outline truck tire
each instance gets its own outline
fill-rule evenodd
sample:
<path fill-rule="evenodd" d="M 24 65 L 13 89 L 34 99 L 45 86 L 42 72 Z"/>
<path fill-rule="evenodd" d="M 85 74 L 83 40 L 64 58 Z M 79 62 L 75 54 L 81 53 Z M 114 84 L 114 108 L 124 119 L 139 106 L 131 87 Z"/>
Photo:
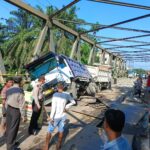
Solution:
<path fill-rule="evenodd" d="M 102 88 L 102 86 L 99 82 L 97 85 L 98 92 L 97 90 L 98 93 L 101 92 Z"/>
<path fill-rule="evenodd" d="M 108 86 L 108 87 L 106 88 L 111 89 L 111 81 L 110 83 L 109 81 Z"/>
<path fill-rule="evenodd" d="M 93 82 L 89 83 L 88 87 L 87 88 L 87 93 L 92 96 L 95 96 L 96 92 L 95 83 L 91 83 Z"/>
<path fill-rule="evenodd" d="M 75 88 L 71 93 L 71 94 L 74 100 L 75 99 L 76 100 L 78 98 L 77 93 L 77 89 Z"/>
<path fill-rule="evenodd" d="M 72 82 L 70 87 L 69 91 L 72 97 L 76 100 L 78 98 L 77 93 L 76 83 L 74 82 Z"/>

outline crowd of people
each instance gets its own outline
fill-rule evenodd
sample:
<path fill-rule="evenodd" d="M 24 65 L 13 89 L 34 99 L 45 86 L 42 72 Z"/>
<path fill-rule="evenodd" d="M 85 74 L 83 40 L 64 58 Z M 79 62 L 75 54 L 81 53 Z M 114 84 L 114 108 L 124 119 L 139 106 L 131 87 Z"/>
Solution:
<path fill-rule="evenodd" d="M 2 118 L 1 125 L 3 129 L 3 134 L 6 134 L 6 138 L 7 150 L 17 150 L 17 144 L 16 139 L 19 128 L 19 126 L 21 118 L 22 118 L 24 122 L 25 115 L 24 110 L 25 112 L 25 105 L 24 92 L 21 86 L 22 77 L 15 77 L 13 78 L 8 78 L 5 85 L 2 90 L 1 93 L 3 107 L 2 105 Z"/>
<path fill-rule="evenodd" d="M 1 125 L 2 131 L 3 136 L 6 135 L 6 140 L 7 150 L 19 150 L 18 145 L 19 144 L 16 140 L 17 134 L 18 132 L 21 119 L 24 123 L 25 119 L 25 101 L 23 88 L 21 86 L 22 77 L 15 77 L 13 78 L 8 78 L 1 92 L 2 104 L 2 114 Z M 63 140 L 63 134 L 66 117 L 65 111 L 67 111 L 70 107 L 76 103 L 74 99 L 71 96 L 71 95 L 66 92 L 64 92 L 64 88 L 62 82 L 57 85 L 58 92 L 55 92 L 52 99 L 52 103 L 51 114 L 48 118 L 49 123 L 48 130 L 47 132 L 45 145 L 43 149 L 48 150 L 49 140 L 50 142 L 52 132 L 53 132 L 56 127 L 58 127 L 59 134 L 58 141 L 56 148 L 58 150 L 61 148 L 62 138 Z M 42 86 L 45 82 L 45 77 L 41 76 L 35 84 L 32 91 L 32 97 L 31 95 L 32 103 L 32 114 L 28 129 L 29 136 L 30 135 L 36 135 L 40 129 L 38 125 L 38 120 L 42 110 L 44 97 L 43 92 Z"/>
<path fill-rule="evenodd" d="M 8 78 L 1 92 L 2 104 L 2 113 L 1 126 L 3 129 L 3 133 L 6 137 L 7 150 L 19 150 L 18 146 L 16 139 L 21 119 L 24 123 L 25 119 L 25 101 L 23 88 L 21 87 L 22 77 L 15 77 L 13 78 Z M 54 129 L 58 127 L 58 141 L 56 145 L 56 150 L 61 150 L 62 141 L 64 133 L 64 129 L 66 117 L 66 112 L 70 107 L 76 103 L 69 93 L 65 92 L 64 88 L 62 83 L 58 83 L 57 88 L 57 92 L 54 93 L 52 99 L 50 116 L 48 118 L 49 123 L 46 136 L 44 145 L 43 150 L 49 150 L 49 143 L 51 139 Z M 104 144 L 103 150 L 132 150 L 128 142 L 122 135 L 122 131 L 124 127 L 125 123 L 125 115 L 121 110 L 108 109 L 105 113 L 104 118 L 104 122 L 103 126 L 108 139 L 107 143 Z M 32 92 L 32 114 L 28 130 L 29 135 L 36 135 L 40 129 L 38 125 L 38 121 L 43 105 L 44 98 L 42 86 L 45 82 L 45 77 L 41 76 L 38 81 L 34 86 Z M 141 90 L 143 82 L 141 78 L 137 78 L 136 83 L 137 93 L 140 98 L 141 95 Z M 147 91 L 150 87 L 150 75 L 147 81 Z"/>

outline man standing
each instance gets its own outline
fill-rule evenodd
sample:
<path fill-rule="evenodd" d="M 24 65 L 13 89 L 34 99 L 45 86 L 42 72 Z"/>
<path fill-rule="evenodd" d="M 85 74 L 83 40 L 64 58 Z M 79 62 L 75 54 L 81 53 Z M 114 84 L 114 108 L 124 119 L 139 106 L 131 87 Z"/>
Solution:
<path fill-rule="evenodd" d="M 44 150 L 48 150 L 49 140 L 50 142 L 51 136 L 51 135 L 56 127 L 58 127 L 58 131 L 59 133 L 58 138 L 58 142 L 56 146 L 56 149 L 59 150 L 61 147 L 63 136 L 64 127 L 64 123 L 66 119 L 66 116 L 65 111 L 71 106 L 75 104 L 75 102 L 73 98 L 71 97 L 69 93 L 65 93 L 63 90 L 64 88 L 62 84 L 60 82 L 57 86 L 58 92 L 57 92 L 53 95 L 52 102 L 51 112 L 49 120 L 48 132 L 46 137 L 46 141 L 45 145 Z M 70 101 L 70 102 L 68 105 L 67 102 Z"/>
<path fill-rule="evenodd" d="M 45 82 L 45 78 L 46 77 L 42 76 L 38 79 L 38 83 L 35 84 L 33 88 L 32 95 L 33 100 L 32 105 L 32 114 L 29 127 L 28 130 L 29 134 L 33 134 L 36 135 L 39 128 L 38 127 L 38 120 L 41 113 L 43 100 L 43 93 L 42 86 Z"/>
<path fill-rule="evenodd" d="M 134 83 L 134 91 L 135 89 L 134 95 L 138 94 L 139 98 L 141 97 L 142 86 L 143 82 L 141 77 L 139 76 L 135 82 Z"/>
<path fill-rule="evenodd" d="M 124 128 L 125 120 L 125 115 L 122 111 L 118 110 L 110 109 L 105 112 L 104 121 L 104 129 L 107 135 L 109 141 L 104 145 L 104 149 L 102 150 L 131 150 L 131 148 L 127 140 L 122 136 L 121 137 L 123 126 Z"/>
<path fill-rule="evenodd" d="M 146 83 L 146 87 L 144 91 L 144 102 L 148 104 L 150 103 L 150 75 L 149 73 L 147 79 Z"/>
<path fill-rule="evenodd" d="M 21 77 L 14 77 L 14 85 L 7 90 L 6 95 L 7 105 L 7 109 L 6 116 L 7 114 L 6 121 L 6 125 L 7 123 L 6 130 L 6 136 L 7 150 L 16 150 L 20 148 L 16 148 L 15 142 L 19 127 L 21 115 L 22 116 L 24 117 L 24 113 L 23 112 L 25 104 L 24 96 L 24 92 L 22 88 L 19 87 L 21 83 L 22 79 Z"/>
<path fill-rule="evenodd" d="M 5 134 L 6 128 L 6 92 L 13 84 L 13 79 L 12 78 L 8 78 L 7 77 L 6 82 L 1 92 L 2 104 L 2 114 L 1 127 L 3 131 L 3 136 Z"/>

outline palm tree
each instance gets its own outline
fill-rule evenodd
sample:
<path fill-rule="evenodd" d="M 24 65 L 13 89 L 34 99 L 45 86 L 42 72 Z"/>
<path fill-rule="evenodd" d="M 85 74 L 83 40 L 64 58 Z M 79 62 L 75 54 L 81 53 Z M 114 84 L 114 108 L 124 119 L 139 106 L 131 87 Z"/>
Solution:
<path fill-rule="evenodd" d="M 0 41 L 4 41 L 3 42 L 0 47 L 4 55 L 4 61 L 5 65 L 9 66 L 7 69 L 8 72 L 17 72 L 21 73 L 25 71 L 23 68 L 24 65 L 31 60 L 36 42 L 40 32 L 43 26 L 43 20 L 40 19 L 36 17 L 21 9 L 19 9 L 14 11 L 10 12 L 11 16 L 6 22 L 6 26 L 7 30 L 2 30 L 6 33 L 2 35 L 6 35 L 8 36 L 2 38 L 1 31 L 0 34 Z M 55 44 L 56 42 L 57 53 L 62 53 L 69 56 L 73 44 L 74 38 L 72 35 L 66 32 L 55 27 L 53 27 L 54 39 Z M 65 19 L 70 20 L 78 20 L 76 13 L 77 9 L 75 6 L 68 9 L 62 13 L 57 16 L 57 18 Z M 48 6 L 45 11 L 39 6 L 37 6 L 37 9 L 43 12 L 50 16 L 50 15 L 54 13 L 58 10 L 57 8 L 52 6 Z M 41 55 L 48 52 L 49 50 L 49 35 L 47 34 L 42 48 Z M 63 22 L 65 25 L 73 29 L 78 31 L 80 30 L 84 30 L 76 24 Z M 83 63 L 84 62 L 86 62 L 87 57 L 84 57 Z M 88 47 L 88 45 L 84 46 L 82 46 L 83 48 Z"/>

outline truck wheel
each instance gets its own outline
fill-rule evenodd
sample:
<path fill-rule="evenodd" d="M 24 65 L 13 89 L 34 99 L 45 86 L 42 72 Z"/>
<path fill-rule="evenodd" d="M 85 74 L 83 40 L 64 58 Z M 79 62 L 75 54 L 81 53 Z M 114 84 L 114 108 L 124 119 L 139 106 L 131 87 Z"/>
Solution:
<path fill-rule="evenodd" d="M 87 88 L 87 93 L 90 95 L 95 96 L 96 90 L 95 85 L 92 83 L 91 82 Z"/>
<path fill-rule="evenodd" d="M 71 94 L 74 100 L 75 99 L 76 101 L 77 97 L 77 89 L 73 89 L 75 90 L 71 92 Z"/>
<path fill-rule="evenodd" d="M 101 92 L 102 88 L 101 84 L 99 82 L 97 85 L 98 93 Z"/>
<path fill-rule="evenodd" d="M 76 84 L 77 83 L 73 82 L 72 81 L 71 86 L 69 91 L 73 98 L 76 100 L 78 96 L 77 95 L 77 91 Z"/>
<path fill-rule="evenodd" d="M 111 82 L 109 82 L 108 85 L 108 89 L 111 89 Z"/>

